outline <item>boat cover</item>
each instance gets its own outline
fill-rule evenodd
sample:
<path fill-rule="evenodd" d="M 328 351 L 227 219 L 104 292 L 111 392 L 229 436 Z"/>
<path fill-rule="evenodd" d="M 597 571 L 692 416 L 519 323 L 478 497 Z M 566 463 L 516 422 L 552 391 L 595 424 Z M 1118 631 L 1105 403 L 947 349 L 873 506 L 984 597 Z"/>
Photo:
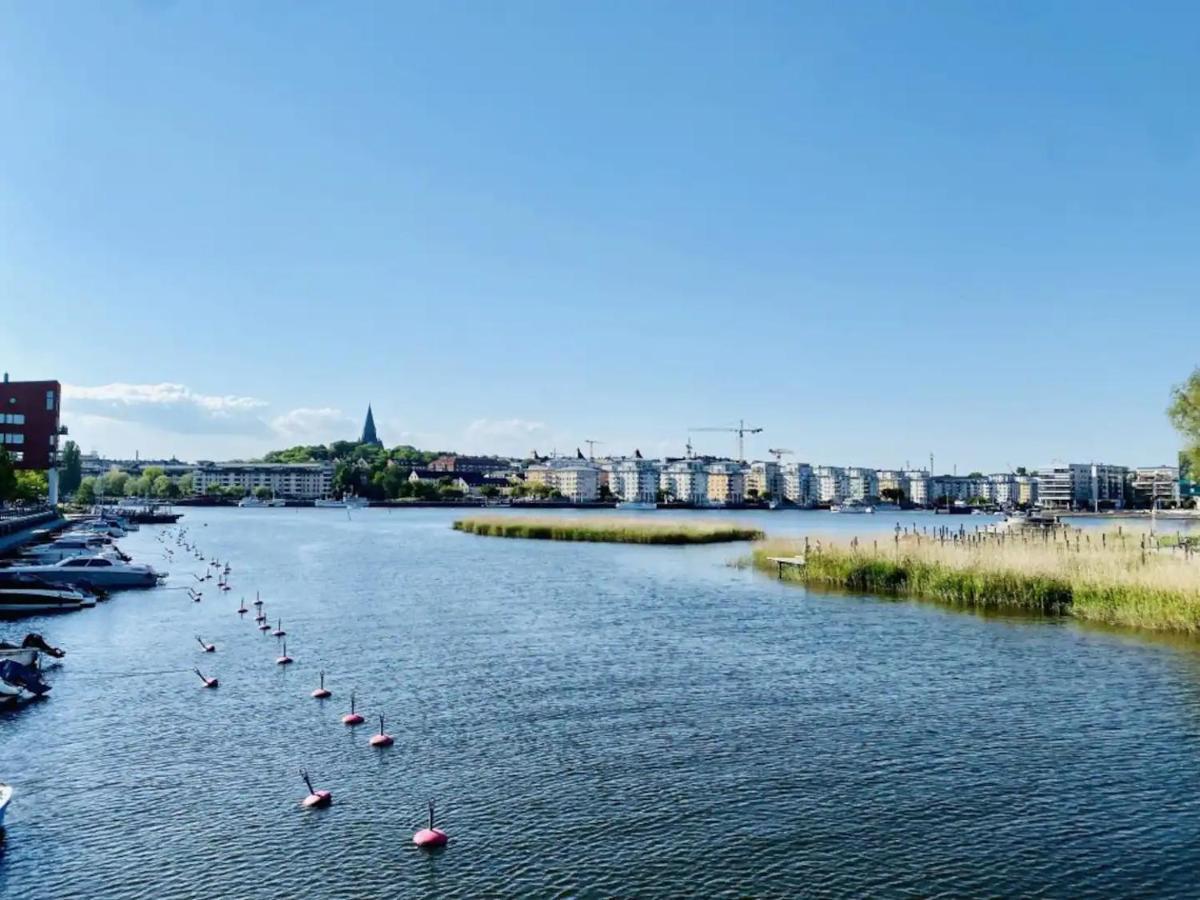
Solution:
<path fill-rule="evenodd" d="M 42 696 L 51 690 L 50 686 L 43 682 L 35 669 L 12 660 L 2 660 L 0 664 L 0 679 L 16 686 L 24 688 L 36 696 Z"/>

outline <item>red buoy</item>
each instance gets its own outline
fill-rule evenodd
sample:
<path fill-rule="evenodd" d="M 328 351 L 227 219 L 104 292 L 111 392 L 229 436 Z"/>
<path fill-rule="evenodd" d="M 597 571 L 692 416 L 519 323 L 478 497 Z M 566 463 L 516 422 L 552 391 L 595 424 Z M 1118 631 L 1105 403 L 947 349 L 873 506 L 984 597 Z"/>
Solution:
<path fill-rule="evenodd" d="M 245 605 L 244 598 L 243 596 L 237 612 L 239 615 L 243 615 L 248 612 L 248 610 Z"/>
<path fill-rule="evenodd" d="M 277 658 L 276 663 L 280 665 L 287 665 L 293 663 L 293 659 L 287 655 L 286 642 L 283 643 L 282 655 Z"/>
<path fill-rule="evenodd" d="M 305 783 L 309 790 L 309 794 L 301 801 L 301 805 L 306 808 L 321 808 L 328 807 L 332 802 L 332 793 L 326 790 L 318 790 L 313 788 L 311 781 L 306 771 L 302 769 L 300 772 Z"/>
<path fill-rule="evenodd" d="M 311 694 L 312 697 L 318 699 L 325 699 L 331 696 L 331 692 L 324 687 L 324 673 L 322 670 L 320 676 L 320 684 L 318 688 L 313 690 Z"/>
<path fill-rule="evenodd" d="M 272 633 L 272 635 L 278 637 L 282 637 L 286 635 L 286 632 L 282 629 L 281 618 L 277 624 L 277 628 Z"/>
<path fill-rule="evenodd" d="M 363 717 L 355 711 L 355 696 L 352 691 L 351 698 L 351 711 L 343 715 L 342 720 L 343 724 L 350 726 L 354 726 L 360 724 L 364 721 Z"/>
<path fill-rule="evenodd" d="M 429 811 L 429 824 L 427 828 L 417 831 L 413 838 L 413 842 L 417 847 L 431 849 L 445 846 L 448 840 L 448 835 L 440 829 L 434 827 L 434 804 L 432 800 L 428 803 Z"/>
<path fill-rule="evenodd" d="M 393 745 L 394 739 L 389 735 L 384 732 L 384 718 L 381 714 L 379 718 L 380 724 L 380 729 L 378 734 L 372 736 L 369 741 L 369 745 L 373 747 L 389 747 Z"/>

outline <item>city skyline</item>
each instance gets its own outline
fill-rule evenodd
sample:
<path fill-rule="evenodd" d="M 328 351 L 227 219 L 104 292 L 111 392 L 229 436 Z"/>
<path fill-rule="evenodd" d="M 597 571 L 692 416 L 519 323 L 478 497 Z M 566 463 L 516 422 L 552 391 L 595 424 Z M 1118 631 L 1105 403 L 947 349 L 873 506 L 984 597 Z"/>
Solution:
<path fill-rule="evenodd" d="M 748 457 L 782 445 L 808 460 L 882 466 L 927 460 L 985 471 L 1093 458 L 1144 466 L 1174 461 L 1180 441 L 1164 417 L 1170 389 L 1196 366 L 1193 235 L 1200 229 L 1199 126 L 1189 89 L 1200 70 L 1189 41 L 1200 12 L 1185 4 L 1153 17 L 1087 4 L 895 8 L 892 4 L 694 9 L 689 6 L 449 8 L 391 5 L 342 11 L 145 4 L 113 8 L 70 4 L 9 6 L 0 16 L 0 114 L 11 123 L 0 165 L 0 358 L 15 379 L 60 378 L 64 420 L 82 447 L 115 456 L 240 457 L 294 444 L 355 437 L 369 401 L 385 443 L 470 452 L 569 452 L 593 437 L 609 452 L 681 455 L 690 427 L 748 422 L 767 429 L 747 442 Z M 692 435 L 699 452 L 733 455 L 731 436 Z"/>

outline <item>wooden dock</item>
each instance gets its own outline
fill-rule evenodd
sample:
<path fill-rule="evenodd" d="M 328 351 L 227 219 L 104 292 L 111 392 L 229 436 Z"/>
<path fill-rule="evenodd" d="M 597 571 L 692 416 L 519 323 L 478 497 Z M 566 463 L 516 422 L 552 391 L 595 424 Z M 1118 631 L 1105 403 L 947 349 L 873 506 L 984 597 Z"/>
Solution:
<path fill-rule="evenodd" d="M 791 557 L 769 557 L 768 560 L 777 564 L 777 573 L 779 578 L 782 578 L 785 567 L 790 566 L 801 568 L 805 565 L 806 561 L 804 556 L 793 556 Z"/>

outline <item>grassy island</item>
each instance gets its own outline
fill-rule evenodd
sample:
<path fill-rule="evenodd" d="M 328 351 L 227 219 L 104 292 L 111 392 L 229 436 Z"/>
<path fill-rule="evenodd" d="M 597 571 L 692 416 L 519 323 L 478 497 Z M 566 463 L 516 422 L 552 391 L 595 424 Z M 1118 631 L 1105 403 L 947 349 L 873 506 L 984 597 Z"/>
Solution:
<path fill-rule="evenodd" d="M 681 545 L 760 540 L 765 536 L 761 530 L 734 524 L 703 523 L 663 520 L 623 519 L 607 517 L 581 518 L 488 516 L 461 519 L 453 523 L 453 529 L 477 535 L 514 538 L 568 541 Z"/>
<path fill-rule="evenodd" d="M 1115 625 L 1200 635 L 1200 554 L 1174 543 L 1139 534 L 1088 534 L 1070 530 L 1044 536 L 1013 536 L 950 540 L 912 535 L 870 543 L 820 540 L 764 542 L 755 547 L 751 559 L 755 566 L 787 580 L 860 592 L 919 598 L 982 609 L 1019 609 Z M 783 557 L 796 560 L 782 565 L 772 560 Z"/>

